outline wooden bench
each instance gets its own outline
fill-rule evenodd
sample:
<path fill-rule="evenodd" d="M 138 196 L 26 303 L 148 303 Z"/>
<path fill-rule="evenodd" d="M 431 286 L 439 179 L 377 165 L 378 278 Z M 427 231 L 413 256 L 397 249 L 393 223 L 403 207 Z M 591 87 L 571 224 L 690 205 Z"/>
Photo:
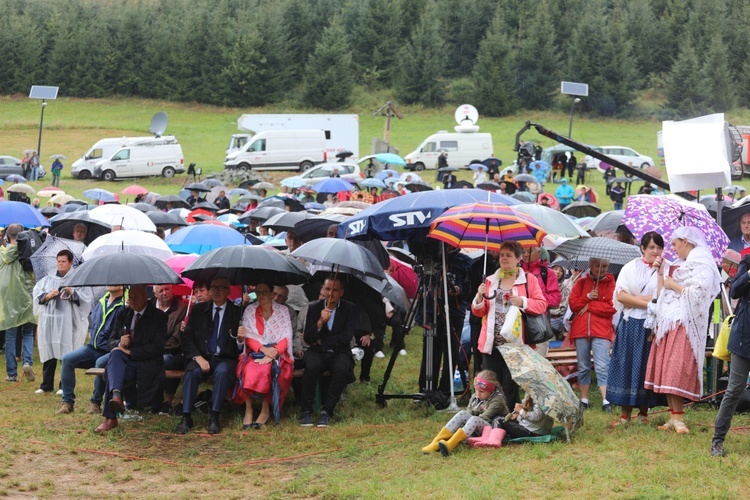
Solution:
<path fill-rule="evenodd" d="M 171 379 L 181 379 L 184 377 L 185 371 L 181 370 L 165 370 L 166 378 Z M 85 371 L 85 375 L 94 376 L 103 376 L 105 372 L 105 368 L 90 368 Z M 304 369 L 294 369 L 294 378 L 301 378 L 304 372 Z M 321 376 L 330 376 L 330 372 L 324 372 Z"/>
<path fill-rule="evenodd" d="M 575 349 L 571 349 L 549 349 L 545 357 L 554 366 L 577 366 L 577 357 Z"/>

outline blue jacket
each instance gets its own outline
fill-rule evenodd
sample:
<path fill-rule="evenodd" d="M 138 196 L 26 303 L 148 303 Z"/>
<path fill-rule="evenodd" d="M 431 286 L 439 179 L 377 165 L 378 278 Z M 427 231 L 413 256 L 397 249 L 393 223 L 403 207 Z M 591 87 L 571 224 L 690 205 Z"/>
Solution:
<path fill-rule="evenodd" d="M 119 315 L 123 311 L 124 302 L 123 297 L 119 297 L 109 304 L 110 293 L 106 293 L 94 306 L 90 314 L 89 321 L 90 326 L 89 333 L 89 345 L 96 350 L 100 352 L 109 352 L 109 340 L 114 332 L 114 326 Z"/>
<path fill-rule="evenodd" d="M 734 354 L 746 358 L 750 358 L 750 281 L 748 275 L 750 256 L 745 256 L 741 262 L 730 290 L 730 294 L 733 299 L 739 299 L 735 312 L 736 316 L 733 322 L 728 344 L 728 350 Z"/>
<path fill-rule="evenodd" d="M 571 203 L 575 195 L 574 189 L 566 183 L 562 183 L 555 191 L 555 197 L 557 198 L 561 205 L 566 205 Z"/>

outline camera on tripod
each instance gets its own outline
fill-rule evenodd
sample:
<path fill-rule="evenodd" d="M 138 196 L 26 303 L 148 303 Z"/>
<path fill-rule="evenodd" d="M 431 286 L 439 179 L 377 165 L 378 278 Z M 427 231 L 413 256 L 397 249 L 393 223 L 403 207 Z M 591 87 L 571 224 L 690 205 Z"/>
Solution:
<path fill-rule="evenodd" d="M 449 292 L 453 292 L 455 293 L 460 289 L 457 283 L 456 279 L 457 279 L 455 274 L 453 273 L 446 273 L 446 281 L 449 291 Z"/>

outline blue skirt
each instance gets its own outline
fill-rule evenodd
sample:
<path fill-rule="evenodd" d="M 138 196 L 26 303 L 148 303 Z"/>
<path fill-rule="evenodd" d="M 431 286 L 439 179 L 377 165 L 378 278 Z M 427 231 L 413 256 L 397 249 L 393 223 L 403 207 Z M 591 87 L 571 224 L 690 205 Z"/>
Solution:
<path fill-rule="evenodd" d="M 611 403 L 616 405 L 637 407 L 646 406 L 650 407 L 666 405 L 666 401 L 664 397 L 644 388 L 645 374 L 652 342 L 647 341 L 647 335 L 644 326 L 645 319 L 638 319 L 630 318 L 619 322 L 609 367 L 606 398 Z"/>

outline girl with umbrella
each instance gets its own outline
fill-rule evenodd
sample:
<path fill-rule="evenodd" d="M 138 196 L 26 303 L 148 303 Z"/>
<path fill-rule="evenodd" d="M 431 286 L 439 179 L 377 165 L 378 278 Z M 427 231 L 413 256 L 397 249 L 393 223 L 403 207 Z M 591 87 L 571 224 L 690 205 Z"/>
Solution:
<path fill-rule="evenodd" d="M 622 407 L 621 415 L 614 425 L 624 425 L 630 421 L 634 406 L 640 408 L 636 423 L 643 424 L 648 422 L 648 408 L 663 404 L 653 392 L 644 388 L 646 366 L 652 342 L 646 329 L 647 309 L 653 298 L 656 297 L 658 272 L 654 265 L 655 260 L 661 257 L 664 247 L 662 235 L 650 230 L 641 239 L 642 258 L 635 259 L 623 266 L 616 282 L 613 302 L 616 309 L 621 315 L 614 344 L 609 368 L 606 398 L 611 403 Z"/>
<path fill-rule="evenodd" d="M 658 274 L 657 287 L 660 296 L 654 308 L 657 312 L 654 341 L 649 355 L 644 386 L 658 394 L 666 395 L 671 417 L 665 425 L 659 426 L 659 430 L 673 430 L 680 434 L 686 434 L 690 432 L 683 420 L 683 404 L 685 398 L 696 402 L 702 395 L 702 377 L 710 306 L 720 289 L 720 276 L 715 262 L 702 232 L 691 226 L 683 226 L 674 231 L 671 238 L 671 244 L 679 259 L 679 267 L 665 265 L 663 257 L 656 257 L 654 264 Z"/>
<path fill-rule="evenodd" d="M 274 301 L 271 287 L 264 283 L 256 285 L 255 291 L 258 301 L 246 307 L 238 333 L 238 338 L 245 338 L 245 351 L 240 357 L 240 361 L 237 367 L 237 388 L 234 400 L 237 404 L 246 403 L 246 410 L 242 427 L 246 429 L 250 428 L 259 429 L 268 421 L 270 414 L 270 405 L 274 403 L 272 374 L 275 370 L 278 407 L 274 407 L 274 417 L 278 423 L 278 413 L 283 404 L 293 378 L 293 329 L 288 307 Z M 262 397 L 262 407 L 257 419 L 253 418 L 252 398 Z"/>

